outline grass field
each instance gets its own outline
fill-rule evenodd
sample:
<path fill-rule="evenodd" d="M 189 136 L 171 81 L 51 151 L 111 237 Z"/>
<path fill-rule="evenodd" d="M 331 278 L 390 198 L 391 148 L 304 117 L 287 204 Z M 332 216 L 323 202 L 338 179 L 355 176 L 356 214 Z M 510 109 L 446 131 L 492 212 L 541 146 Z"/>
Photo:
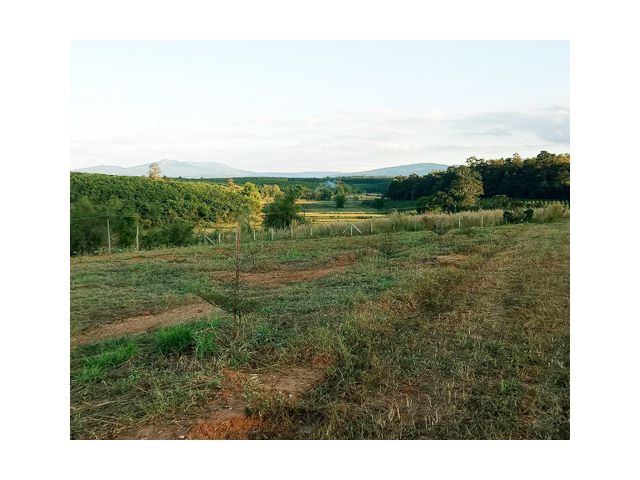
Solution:
<path fill-rule="evenodd" d="M 441 438 L 452 439 L 569 438 L 569 221 L 555 223 L 470 227 L 442 232 L 422 231 L 256 243 L 243 246 L 240 296 L 253 302 L 252 312 L 243 316 L 238 336 L 232 334 L 231 316 L 193 296 L 194 284 L 225 292 L 232 280 L 234 265 L 232 246 L 194 247 L 71 258 L 71 438 L 211 438 L 394 439 Z"/>

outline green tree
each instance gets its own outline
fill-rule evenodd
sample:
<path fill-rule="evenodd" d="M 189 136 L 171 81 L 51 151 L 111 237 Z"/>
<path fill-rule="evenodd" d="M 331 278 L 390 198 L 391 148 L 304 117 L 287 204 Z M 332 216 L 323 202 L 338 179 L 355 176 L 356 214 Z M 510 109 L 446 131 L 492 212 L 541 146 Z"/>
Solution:
<path fill-rule="evenodd" d="M 419 214 L 423 214 L 427 211 L 434 209 L 433 196 L 420 196 L 416 201 L 416 210 Z"/>
<path fill-rule="evenodd" d="M 482 179 L 481 175 L 469 166 L 461 166 L 455 170 L 455 177 L 451 184 L 449 192 L 454 199 L 458 207 L 463 209 L 475 205 L 478 197 L 484 194 Z"/>
<path fill-rule="evenodd" d="M 295 203 L 295 199 L 294 192 L 288 190 L 285 194 L 277 198 L 271 203 L 264 208 L 264 226 L 268 228 L 285 228 L 289 226 L 293 220 L 302 221 L 302 217 L 298 213 L 300 210 L 300 206 Z"/>
<path fill-rule="evenodd" d="M 343 181 L 339 181 L 336 187 L 336 192 L 333 198 L 336 208 L 344 208 L 346 201 L 346 187 Z"/>

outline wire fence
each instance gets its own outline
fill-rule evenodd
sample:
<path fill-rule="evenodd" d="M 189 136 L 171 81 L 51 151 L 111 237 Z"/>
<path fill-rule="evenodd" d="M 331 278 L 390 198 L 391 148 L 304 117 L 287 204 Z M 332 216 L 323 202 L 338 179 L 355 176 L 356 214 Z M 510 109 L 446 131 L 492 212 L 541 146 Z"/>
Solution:
<path fill-rule="evenodd" d="M 314 223 L 308 222 L 302 223 L 295 221 L 285 228 L 264 228 L 260 226 L 239 228 L 235 226 L 198 227 L 189 234 L 188 242 L 178 245 L 209 245 L 216 246 L 235 245 L 239 233 L 241 243 L 258 242 L 294 241 L 308 239 L 334 237 L 349 237 L 408 231 L 431 231 L 439 234 L 455 228 L 489 227 L 514 222 L 504 218 L 504 209 L 469 211 L 454 213 L 430 213 L 418 214 L 415 207 L 408 211 L 393 208 L 385 216 L 353 220 Z M 74 217 L 72 221 L 104 219 L 104 245 L 88 253 L 97 253 L 146 249 L 141 242 L 142 228 L 136 215 L 100 215 L 85 217 Z M 547 202 L 544 207 L 534 208 L 532 222 L 543 223 L 561 219 L 569 214 L 568 204 L 564 202 Z M 122 218 L 137 219 L 127 227 L 126 235 L 115 235 L 111 230 L 112 220 Z M 155 248 L 178 246 L 174 243 L 168 242 L 163 245 L 156 245 Z"/>

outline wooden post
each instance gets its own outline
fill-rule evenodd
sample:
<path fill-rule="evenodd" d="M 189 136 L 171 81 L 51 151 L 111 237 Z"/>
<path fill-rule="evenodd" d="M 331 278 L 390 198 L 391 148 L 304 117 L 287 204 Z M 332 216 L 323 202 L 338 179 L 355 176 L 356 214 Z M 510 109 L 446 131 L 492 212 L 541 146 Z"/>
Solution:
<path fill-rule="evenodd" d="M 136 251 L 140 250 L 139 249 L 139 223 L 136 223 Z"/>
<path fill-rule="evenodd" d="M 111 253 L 111 245 L 110 228 L 109 220 L 107 217 L 107 224 L 108 242 L 108 253 Z"/>
<path fill-rule="evenodd" d="M 221 234 L 222 233 L 218 232 L 218 243 L 220 246 L 221 242 Z"/>
<path fill-rule="evenodd" d="M 458 227 L 461 228 L 461 215 L 459 215 L 458 218 Z"/>
<path fill-rule="evenodd" d="M 481 222 L 481 227 L 483 227 L 483 216 L 482 214 L 480 218 Z"/>
<path fill-rule="evenodd" d="M 373 234 L 373 221 L 370 221 L 370 233 Z"/>
<path fill-rule="evenodd" d="M 254 228 L 253 231 L 253 241 L 256 241 L 256 233 Z"/>
<path fill-rule="evenodd" d="M 350 236 L 353 236 L 353 224 L 351 224 L 350 227 Z"/>
<path fill-rule="evenodd" d="M 272 242 L 274 239 L 274 229 L 272 228 L 270 228 L 271 238 Z"/>
<path fill-rule="evenodd" d="M 313 228 L 314 227 L 310 226 L 310 236 L 313 236 Z"/>

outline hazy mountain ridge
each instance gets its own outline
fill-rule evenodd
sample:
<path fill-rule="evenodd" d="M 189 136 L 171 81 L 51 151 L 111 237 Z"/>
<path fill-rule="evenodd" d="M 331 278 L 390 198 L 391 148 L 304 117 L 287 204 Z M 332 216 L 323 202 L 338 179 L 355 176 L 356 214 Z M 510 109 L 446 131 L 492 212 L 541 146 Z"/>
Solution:
<path fill-rule="evenodd" d="M 200 178 L 262 177 L 281 177 L 298 178 L 350 176 L 404 176 L 412 174 L 424 175 L 437 170 L 445 170 L 449 165 L 433 163 L 421 163 L 406 165 L 393 166 L 358 172 L 313 171 L 303 172 L 256 172 L 234 168 L 218 162 L 184 162 L 166 159 L 159 162 L 162 174 L 167 177 Z M 129 167 L 124 167 L 104 165 L 71 170 L 77 172 L 127 176 L 142 176 L 148 174 L 150 163 Z"/>

